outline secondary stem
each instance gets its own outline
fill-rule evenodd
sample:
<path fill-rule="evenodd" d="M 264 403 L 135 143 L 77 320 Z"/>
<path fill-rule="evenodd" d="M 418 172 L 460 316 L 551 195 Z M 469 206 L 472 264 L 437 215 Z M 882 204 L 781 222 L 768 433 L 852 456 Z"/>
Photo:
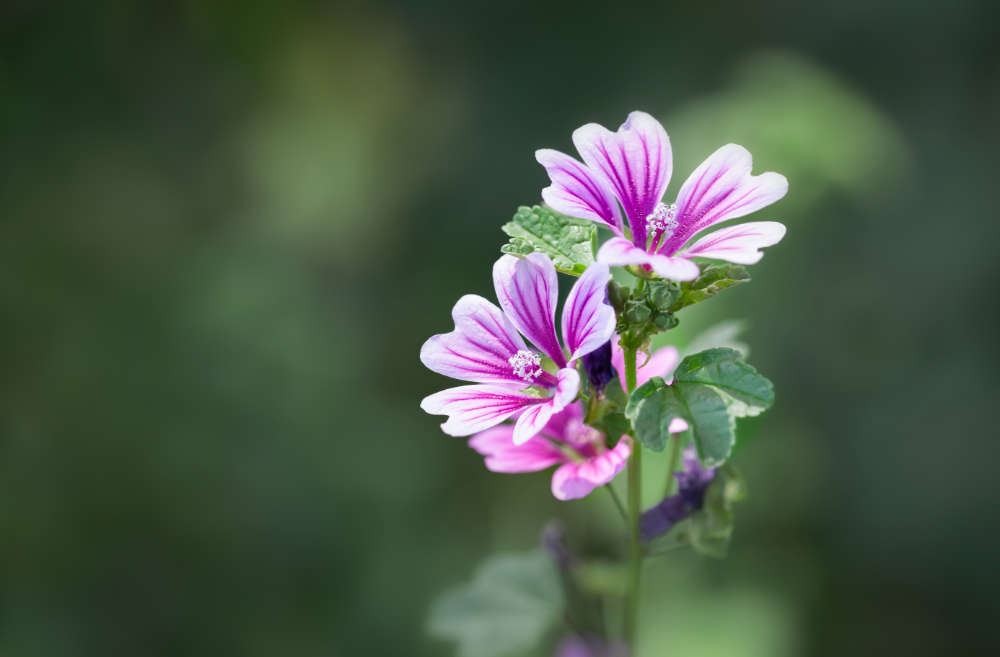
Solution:
<path fill-rule="evenodd" d="M 642 556 L 639 531 L 640 515 L 641 469 L 642 446 L 638 441 L 634 441 L 628 469 L 628 502 L 630 535 L 629 548 L 628 585 L 625 603 L 624 636 L 632 657 L 636 657 L 635 644 L 638 614 Z M 636 389 L 636 374 L 637 358 L 636 348 L 624 349 L 626 387 L 629 395 Z"/>
<path fill-rule="evenodd" d="M 676 478 L 673 475 L 676 468 L 680 452 L 681 434 L 677 433 L 670 436 L 671 447 L 669 456 L 665 488 L 664 493 L 664 497 L 668 497 L 672 494 Z"/>

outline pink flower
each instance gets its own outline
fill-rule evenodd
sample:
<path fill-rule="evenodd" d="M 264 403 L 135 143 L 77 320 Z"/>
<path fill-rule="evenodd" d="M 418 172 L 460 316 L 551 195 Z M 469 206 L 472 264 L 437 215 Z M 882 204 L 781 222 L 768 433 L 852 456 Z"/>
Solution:
<path fill-rule="evenodd" d="M 617 266 L 638 265 L 664 278 L 683 281 L 697 278 L 700 269 L 690 258 L 699 257 L 725 260 L 741 264 L 755 264 L 763 256 L 760 248 L 776 244 L 785 234 L 785 226 L 776 222 L 751 222 L 723 228 L 688 244 L 693 237 L 717 223 L 747 215 L 783 198 L 788 186 L 785 176 L 772 172 L 751 176 L 752 159 L 748 150 L 732 143 L 719 148 L 688 177 L 673 204 L 667 205 L 661 202 L 672 172 L 672 154 L 668 135 L 658 121 L 644 112 L 632 112 L 618 131 L 614 133 L 594 122 L 574 130 L 573 141 L 584 162 L 552 149 L 537 150 L 535 159 L 547 169 L 552 185 L 542 190 L 543 200 L 557 212 L 606 224 L 615 234 L 598 252 L 598 261 Z"/>
<path fill-rule="evenodd" d="M 453 307 L 454 332 L 432 336 L 422 345 L 420 359 L 429 369 L 453 378 L 477 384 L 447 389 L 423 399 L 421 406 L 427 413 L 449 415 L 441 430 L 453 436 L 467 436 L 487 429 L 516 414 L 517 418 L 510 438 L 520 445 L 542 430 L 553 416 L 576 398 L 579 388 L 579 375 L 571 363 L 601 346 L 609 339 L 615 328 L 614 310 L 605 301 L 609 267 L 599 263 L 589 267 L 571 288 L 562 313 L 562 335 L 567 351 L 560 345 L 555 326 L 555 313 L 558 297 L 557 273 L 549 257 L 535 252 L 522 259 L 506 254 L 494 264 L 493 279 L 502 310 L 482 297 L 467 294 Z M 543 358 L 548 358 L 557 370 L 555 375 L 544 368 Z M 529 348 L 520 335 L 527 337 L 535 347 Z"/>
<path fill-rule="evenodd" d="M 584 497 L 597 487 L 610 482 L 625 466 L 631 453 L 631 438 L 623 435 L 613 449 L 606 448 L 605 434 L 583 423 L 582 405 L 578 402 L 568 406 L 553 416 L 537 435 L 523 444 L 515 444 L 511 437 L 516 428 L 511 425 L 497 426 L 473 436 L 469 441 L 470 446 L 485 457 L 486 467 L 493 472 L 512 473 L 536 472 L 560 463 L 552 477 L 552 493 L 557 499 L 566 500 Z"/>
<path fill-rule="evenodd" d="M 672 383 L 672 374 L 679 361 L 679 354 L 676 348 L 672 346 L 666 346 L 649 355 L 641 351 L 637 352 L 636 388 L 656 377 L 662 377 L 668 385 Z M 612 364 L 617 372 L 621 384 L 626 393 L 624 352 L 619 343 L 617 335 L 611 340 L 612 348 Z M 680 418 L 673 418 L 668 428 L 668 433 L 679 433 L 687 430 L 689 426 L 686 421 Z"/>

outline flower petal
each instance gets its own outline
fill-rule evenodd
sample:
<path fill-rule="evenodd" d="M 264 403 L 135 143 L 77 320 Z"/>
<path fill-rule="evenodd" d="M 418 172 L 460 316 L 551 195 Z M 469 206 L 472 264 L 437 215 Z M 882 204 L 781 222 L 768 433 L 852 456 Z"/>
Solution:
<path fill-rule="evenodd" d="M 524 383 L 514 373 L 508 359 L 519 350 L 526 349 L 525 343 L 501 310 L 496 305 L 477 295 L 465 295 L 455 304 L 452 314 L 456 328 L 453 332 L 432 336 L 423 344 L 420 354 L 421 362 L 432 371 L 460 380 L 481 383 L 513 381 Z"/>
<path fill-rule="evenodd" d="M 674 346 L 665 346 L 648 356 L 642 351 L 637 352 L 637 378 L 636 387 L 640 386 L 657 376 L 665 379 L 669 385 L 672 380 L 671 375 L 679 360 L 679 352 Z M 618 373 L 619 379 L 624 390 L 625 389 L 624 370 L 625 372 L 624 352 L 617 339 L 612 339 L 612 363 Z"/>
<path fill-rule="evenodd" d="M 496 292 L 500 305 L 508 317 L 520 332 L 561 367 L 567 365 L 556 335 L 554 319 L 558 295 L 557 271 L 548 256 L 538 253 L 532 253 L 523 258 L 505 254 L 494 265 L 493 275 Z"/>
<path fill-rule="evenodd" d="M 763 222 L 750 222 L 728 227 L 710 233 L 682 251 L 682 255 L 719 259 L 740 264 L 755 264 L 763 257 L 763 253 L 758 249 L 776 244 L 782 239 L 786 231 L 785 225 L 777 222 L 765 221 Z"/>
<path fill-rule="evenodd" d="M 513 425 L 500 425 L 477 434 L 469 440 L 469 445 L 485 457 L 485 465 L 489 471 L 507 473 L 535 472 L 565 461 L 565 455 L 557 448 L 540 436 L 530 440 L 521 445 L 513 445 Z"/>
<path fill-rule="evenodd" d="M 580 377 L 577 371 L 571 368 L 563 368 L 557 374 L 558 385 L 554 396 L 526 409 L 517 419 L 512 436 L 514 444 L 519 445 L 525 443 L 544 429 L 554 414 L 561 411 L 574 400 L 579 390 Z"/>
<path fill-rule="evenodd" d="M 681 257 L 673 257 L 661 254 L 650 254 L 623 238 L 612 238 L 603 244 L 597 253 L 597 261 L 606 263 L 613 266 L 640 265 L 666 279 L 681 281 L 693 280 L 699 275 L 699 267 L 692 262 Z"/>
<path fill-rule="evenodd" d="M 557 469 L 553 475 L 552 484 L 552 494 L 562 501 L 584 497 L 597 487 L 610 482 L 626 465 L 632 449 L 630 439 L 623 437 L 614 449 L 606 451 L 581 463 L 567 463 Z"/>
<path fill-rule="evenodd" d="M 646 218 L 655 208 L 664 194 L 672 172 L 672 155 L 668 136 L 661 124 L 648 113 L 633 111 L 615 134 L 595 123 L 585 125 L 574 131 L 573 140 L 585 163 L 603 174 L 609 181 L 624 209 L 630 225 L 632 238 L 637 244 L 646 244 Z"/>
<path fill-rule="evenodd" d="M 684 183 L 677 197 L 677 211 L 678 231 L 659 249 L 662 254 L 673 254 L 696 233 L 716 223 L 746 215 L 777 201 L 786 194 L 788 186 L 787 179 L 781 174 L 768 172 L 755 176 L 751 175 L 752 156 L 744 147 L 734 144 L 729 144 L 720 148 L 703 162 Z"/>
<path fill-rule="evenodd" d="M 439 415 L 449 415 L 448 420 L 440 426 L 444 432 L 453 436 L 466 436 L 493 427 L 517 412 L 534 406 L 551 404 L 551 399 L 547 399 L 530 396 L 509 385 L 487 384 L 477 384 L 450 388 L 429 396 L 422 400 L 421 407 L 427 413 Z"/>
<path fill-rule="evenodd" d="M 562 313 L 562 329 L 564 342 L 571 352 L 570 361 L 580 358 L 605 344 L 614 332 L 616 321 L 613 308 L 607 303 L 607 284 L 610 277 L 610 269 L 606 263 L 596 263 L 587 268 L 574 285 L 567 298 Z"/>
<path fill-rule="evenodd" d="M 535 152 L 536 159 L 546 170 L 552 182 L 551 186 L 544 188 L 541 193 L 543 199 L 548 206 L 565 215 L 597 221 L 610 227 L 616 234 L 621 235 L 623 222 L 620 206 L 607 180 L 570 156 L 551 149 L 541 149 Z"/>

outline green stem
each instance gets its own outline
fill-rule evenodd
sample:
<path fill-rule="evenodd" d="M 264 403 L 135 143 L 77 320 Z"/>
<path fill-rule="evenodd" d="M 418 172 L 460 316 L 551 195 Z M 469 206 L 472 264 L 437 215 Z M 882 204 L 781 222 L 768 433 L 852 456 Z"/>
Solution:
<path fill-rule="evenodd" d="M 671 448 L 669 456 L 665 488 L 664 493 L 664 497 L 669 497 L 673 491 L 676 479 L 673 475 L 679 458 L 681 441 L 680 438 L 682 434 L 679 433 L 671 435 L 670 439 L 671 443 Z"/>
<path fill-rule="evenodd" d="M 640 541 L 640 506 L 642 446 L 638 441 L 634 441 L 628 468 L 628 502 L 630 535 L 629 546 L 628 581 L 627 596 L 625 602 L 624 637 L 632 656 L 636 657 L 635 644 L 638 616 L 642 553 Z M 630 395 L 636 388 L 636 348 L 624 349 L 626 389 Z"/>
<path fill-rule="evenodd" d="M 610 482 L 604 486 L 608 490 L 611 497 L 623 520 L 628 524 L 628 516 L 624 506 L 618 494 L 614 489 Z"/>

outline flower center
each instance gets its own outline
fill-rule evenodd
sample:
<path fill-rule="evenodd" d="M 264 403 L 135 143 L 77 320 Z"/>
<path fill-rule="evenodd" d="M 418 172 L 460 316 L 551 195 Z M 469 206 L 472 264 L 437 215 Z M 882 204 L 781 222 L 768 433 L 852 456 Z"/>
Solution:
<path fill-rule="evenodd" d="M 566 427 L 565 434 L 570 441 L 580 446 L 588 446 L 602 444 L 604 439 L 604 434 L 598 430 L 585 424 L 580 419 L 573 419 L 568 422 Z"/>
<path fill-rule="evenodd" d="M 541 355 L 535 352 L 528 350 L 519 350 L 515 355 L 511 356 L 508 360 L 514 374 L 518 377 L 530 383 L 543 374 L 543 370 L 540 366 L 541 362 Z"/>
<path fill-rule="evenodd" d="M 677 210 L 676 205 L 659 203 L 654 210 L 646 218 L 647 250 L 652 252 L 658 249 L 661 244 L 675 232 L 679 224 L 676 218 Z"/>

